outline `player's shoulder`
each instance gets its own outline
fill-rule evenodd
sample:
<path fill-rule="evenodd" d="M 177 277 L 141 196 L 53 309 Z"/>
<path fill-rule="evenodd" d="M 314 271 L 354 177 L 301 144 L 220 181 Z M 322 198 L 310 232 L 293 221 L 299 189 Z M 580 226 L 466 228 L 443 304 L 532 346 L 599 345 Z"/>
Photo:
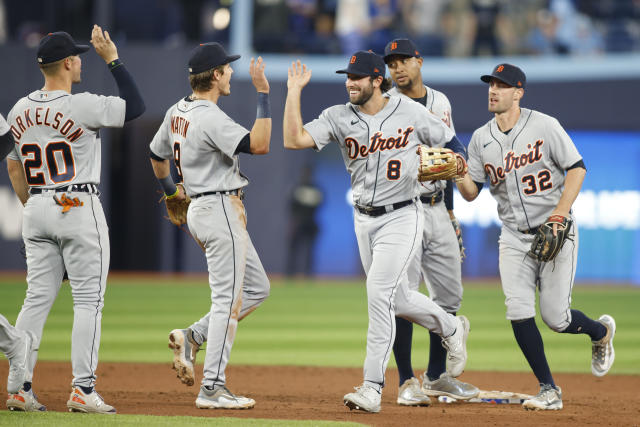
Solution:
<path fill-rule="evenodd" d="M 521 108 L 521 114 L 529 114 L 532 120 L 536 122 L 536 123 L 540 123 L 550 125 L 559 125 L 559 121 L 554 117 L 536 110 Z"/>
<path fill-rule="evenodd" d="M 496 122 L 495 121 L 495 117 L 490 119 L 486 123 L 474 130 L 471 137 L 471 143 L 481 138 L 486 136 L 490 136 L 492 123 Z"/>
<path fill-rule="evenodd" d="M 430 90 L 431 92 L 435 102 L 450 104 L 450 102 L 448 98 L 445 93 L 429 86 L 425 85 L 425 87 L 429 93 Z"/>

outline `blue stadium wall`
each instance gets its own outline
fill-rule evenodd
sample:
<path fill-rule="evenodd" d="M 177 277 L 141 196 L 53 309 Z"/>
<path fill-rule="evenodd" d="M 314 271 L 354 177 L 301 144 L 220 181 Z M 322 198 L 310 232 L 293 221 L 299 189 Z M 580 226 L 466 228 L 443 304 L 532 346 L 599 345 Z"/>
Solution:
<path fill-rule="evenodd" d="M 573 81 L 565 76 L 559 82 L 530 80 L 522 105 L 557 117 L 571 135 L 584 157 L 588 170 L 579 205 L 575 206 L 580 220 L 580 253 L 577 275 L 579 280 L 632 282 L 640 285 L 640 178 L 640 121 L 638 117 L 637 98 L 640 93 L 640 73 L 639 69 L 635 77 Z M 148 46 L 120 48 L 120 54 L 139 84 L 147 105 L 147 113 L 119 130 L 103 130 L 102 197 L 110 227 L 112 270 L 133 270 L 198 272 L 206 269 L 202 252 L 184 231 L 174 227 L 165 219 L 158 188 L 150 167 L 147 147 L 169 105 L 190 93 L 185 68 L 188 52 Z M 241 167 L 251 180 L 245 201 L 249 231 L 268 273 L 281 273 L 285 267 L 289 215 L 287 207 L 289 195 L 305 163 L 315 165 L 315 178 L 326 196 L 318 217 L 322 231 L 317 243 L 314 269 L 319 276 L 349 276 L 362 274 L 353 228 L 351 209 L 347 202 L 349 180 L 337 148 L 331 147 L 319 153 L 285 151 L 282 145 L 282 115 L 286 90 L 285 76 L 271 77 L 273 124 L 271 152 L 266 156 L 241 156 Z M 462 219 L 467 258 L 462 266 L 466 278 L 497 276 L 497 242 L 499 230 L 489 196 L 483 201 L 470 204 L 457 200 L 456 210 Z M 3 45 L 0 49 L 4 58 L 11 58 L 0 71 L 0 81 L 5 82 L 0 95 L 0 111 L 5 115 L 18 98 L 42 86 L 42 78 L 34 62 L 35 52 L 19 46 Z M 452 103 L 454 124 L 462 141 L 468 143 L 472 131 L 490 119 L 486 106 L 486 86 L 479 82 L 433 84 L 435 88 L 445 92 Z M 3 164 L 0 180 L 0 270 L 24 270 L 24 260 L 20 252 L 20 206 L 13 194 Z M 342 77 L 309 83 L 302 95 L 304 122 L 314 119 L 325 107 L 347 101 Z M 239 79 L 232 79 L 232 96 L 222 99 L 220 105 L 232 117 L 249 129 L 255 117 L 255 90 L 238 72 Z M 93 52 L 83 55 L 83 82 L 74 87 L 75 92 L 88 91 L 104 94 L 116 94 L 117 90 L 104 64 Z M 425 66 L 424 77 L 429 81 L 429 69 Z"/>

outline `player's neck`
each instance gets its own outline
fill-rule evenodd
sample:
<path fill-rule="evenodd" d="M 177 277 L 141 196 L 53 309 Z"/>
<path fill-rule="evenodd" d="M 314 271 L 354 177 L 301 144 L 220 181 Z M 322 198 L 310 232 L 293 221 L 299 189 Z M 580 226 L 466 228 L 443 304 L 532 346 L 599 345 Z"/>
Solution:
<path fill-rule="evenodd" d="M 193 100 L 207 100 L 216 103 L 220 96 L 220 92 L 213 90 L 209 90 L 211 91 L 203 92 L 193 92 L 191 96 L 192 101 Z"/>
<path fill-rule="evenodd" d="M 521 110 L 519 106 L 515 106 L 502 113 L 496 113 L 495 116 L 497 124 L 501 132 L 506 132 L 512 129 L 515 125 L 519 119 Z"/>
<path fill-rule="evenodd" d="M 61 90 L 71 94 L 72 83 L 71 79 L 67 76 L 63 75 L 58 75 L 56 76 L 52 76 L 45 78 L 45 82 L 44 87 L 41 89 L 47 91 L 52 91 Z"/>
<path fill-rule="evenodd" d="M 409 88 L 402 88 L 404 89 L 398 88 L 401 93 L 409 97 L 414 99 L 421 98 L 425 96 L 427 91 L 424 85 L 421 80 Z"/>
<path fill-rule="evenodd" d="M 371 97 L 367 102 L 359 106 L 359 109 L 362 113 L 373 116 L 382 110 L 387 103 L 389 99 L 388 97 L 383 97 L 381 93 L 376 90 Z"/>

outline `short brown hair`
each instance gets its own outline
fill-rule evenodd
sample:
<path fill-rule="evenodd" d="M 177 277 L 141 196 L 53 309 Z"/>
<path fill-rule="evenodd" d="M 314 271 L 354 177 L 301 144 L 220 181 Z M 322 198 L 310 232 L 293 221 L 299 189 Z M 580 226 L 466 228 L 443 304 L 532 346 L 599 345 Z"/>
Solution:
<path fill-rule="evenodd" d="M 45 64 L 39 64 L 39 67 L 42 73 L 46 76 L 51 76 L 57 73 L 58 71 L 61 67 L 61 64 L 69 57 L 53 62 Z"/>
<path fill-rule="evenodd" d="M 391 78 L 383 78 L 383 80 L 380 86 L 380 89 L 382 93 L 384 93 L 390 90 L 392 86 L 392 83 Z"/>
<path fill-rule="evenodd" d="M 189 78 L 190 86 L 194 92 L 206 92 L 212 89 L 213 85 L 213 79 L 214 73 L 217 69 L 221 75 L 225 73 L 224 72 L 225 64 L 219 66 L 197 74 L 190 75 Z"/>

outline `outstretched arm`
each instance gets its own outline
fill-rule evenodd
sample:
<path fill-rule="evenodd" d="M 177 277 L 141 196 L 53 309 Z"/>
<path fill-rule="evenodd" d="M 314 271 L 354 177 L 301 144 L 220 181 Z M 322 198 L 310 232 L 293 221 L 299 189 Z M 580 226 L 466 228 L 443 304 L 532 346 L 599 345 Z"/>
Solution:
<path fill-rule="evenodd" d="M 268 154 L 270 147 L 270 141 L 272 125 L 269 96 L 270 88 L 268 81 L 264 72 L 265 66 L 262 57 L 258 57 L 256 62 L 252 57 L 250 65 L 250 75 L 258 96 L 258 101 L 256 119 L 250 133 L 250 150 L 252 154 Z"/>
<path fill-rule="evenodd" d="M 125 121 L 129 121 L 141 115 L 146 109 L 144 102 L 136 85 L 133 79 L 118 56 L 117 49 L 110 37 L 108 31 L 104 31 L 97 25 L 93 26 L 91 42 L 97 52 L 107 64 L 115 80 L 119 90 L 120 97 L 125 100 L 126 106 Z"/>
<path fill-rule="evenodd" d="M 287 80 L 288 91 L 285 105 L 283 127 L 284 147 L 290 149 L 302 149 L 315 147 L 315 142 L 309 133 L 304 129 L 301 114 L 300 100 L 303 87 L 309 82 L 311 75 L 311 70 L 299 61 L 293 63 L 288 72 L 288 82 Z"/>

